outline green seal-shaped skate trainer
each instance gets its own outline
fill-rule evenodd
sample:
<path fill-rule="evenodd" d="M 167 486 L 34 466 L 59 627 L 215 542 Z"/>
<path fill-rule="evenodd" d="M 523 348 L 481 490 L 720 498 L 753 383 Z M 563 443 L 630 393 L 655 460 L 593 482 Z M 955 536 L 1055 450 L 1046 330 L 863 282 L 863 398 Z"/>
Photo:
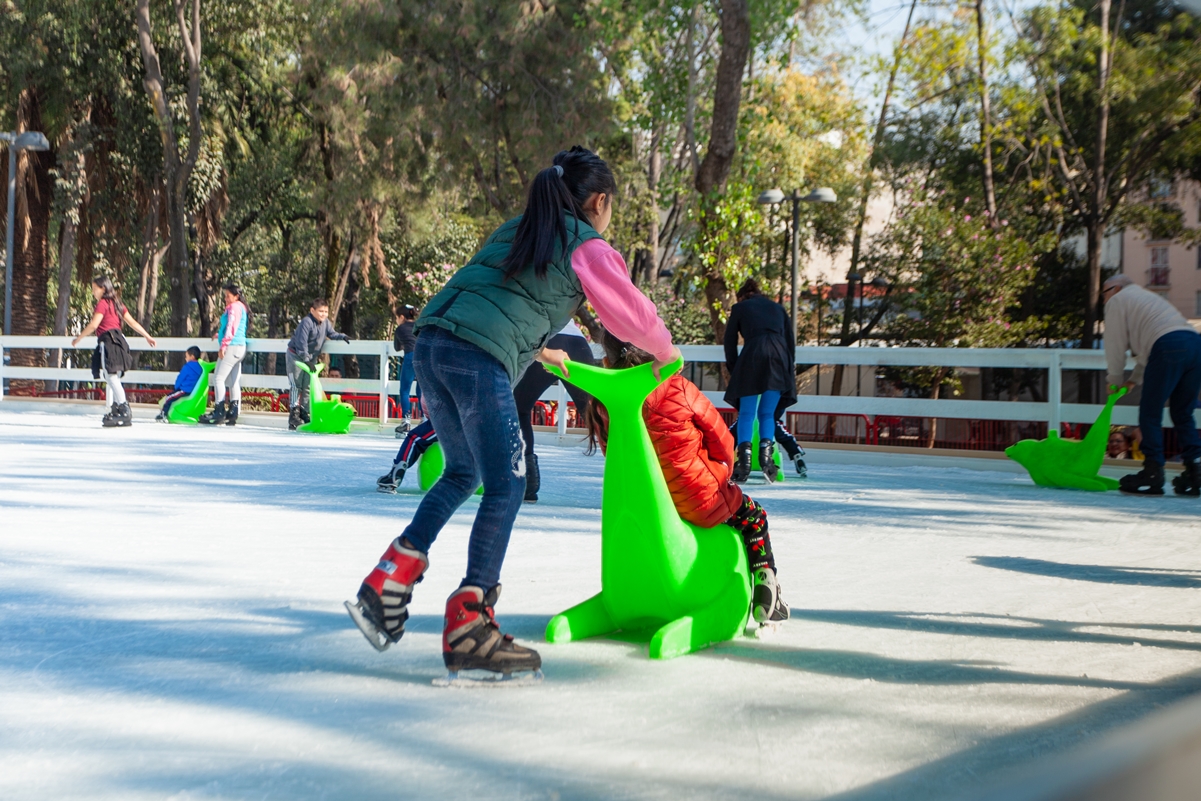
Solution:
<path fill-rule="evenodd" d="M 341 401 L 340 395 L 335 394 L 327 398 L 324 394 L 318 374 L 325 365 L 318 362 L 315 369 L 310 369 L 307 364 L 297 361 L 296 366 L 310 375 L 310 413 L 311 421 L 298 427 L 299 431 L 318 433 L 344 434 L 348 432 L 351 421 L 356 415 L 352 406 Z"/>
<path fill-rule="evenodd" d="M 558 643 L 622 631 L 623 638 L 649 642 L 649 654 L 652 659 L 672 658 L 738 636 L 747 622 L 752 589 L 741 535 L 724 524 L 707 530 L 685 522 L 677 514 L 644 423 L 641 406 L 657 384 L 650 364 L 623 370 L 608 370 L 568 361 L 569 381 L 605 403 L 610 421 L 603 480 L 601 593 L 554 617 L 547 626 L 547 641 Z M 682 360 L 660 372 L 665 379 L 681 367 Z M 557 369 L 547 364 L 547 369 L 563 378 Z"/>
<path fill-rule="evenodd" d="M 210 376 L 217 363 L 200 361 L 202 373 L 190 394 L 177 400 L 168 410 L 167 419 L 168 423 L 185 424 L 197 424 L 200 416 L 206 413 Z"/>
<path fill-rule="evenodd" d="M 418 481 L 421 491 L 428 491 L 440 478 L 444 470 L 445 458 L 440 443 L 434 442 L 427 448 L 418 461 Z M 482 484 L 476 489 L 476 494 L 483 495 L 483 488 Z"/>
<path fill-rule="evenodd" d="M 1056 431 L 1049 431 L 1046 440 L 1023 440 L 1006 449 L 1006 455 L 1023 466 L 1036 484 L 1041 486 L 1074 488 L 1091 491 L 1104 491 L 1118 488 L 1118 480 L 1099 475 L 1107 447 L 1112 410 L 1116 402 L 1127 392 L 1124 388 L 1110 395 L 1103 410 L 1083 440 L 1060 439 Z"/>

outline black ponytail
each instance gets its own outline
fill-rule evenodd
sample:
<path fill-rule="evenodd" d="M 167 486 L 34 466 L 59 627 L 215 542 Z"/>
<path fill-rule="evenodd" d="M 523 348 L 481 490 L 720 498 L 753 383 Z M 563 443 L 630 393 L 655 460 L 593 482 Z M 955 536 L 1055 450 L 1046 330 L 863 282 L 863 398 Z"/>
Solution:
<path fill-rule="evenodd" d="M 531 183 L 526 207 L 509 252 L 502 265 L 506 279 L 513 277 L 528 266 L 533 266 L 537 278 L 545 278 L 548 263 L 568 247 L 568 233 L 563 213 L 570 214 L 578 220 L 589 222 L 582 205 L 594 194 L 603 192 L 611 203 L 617 187 L 613 174 L 604 160 L 586 148 L 577 145 L 554 156 L 553 166 L 539 172 Z"/>

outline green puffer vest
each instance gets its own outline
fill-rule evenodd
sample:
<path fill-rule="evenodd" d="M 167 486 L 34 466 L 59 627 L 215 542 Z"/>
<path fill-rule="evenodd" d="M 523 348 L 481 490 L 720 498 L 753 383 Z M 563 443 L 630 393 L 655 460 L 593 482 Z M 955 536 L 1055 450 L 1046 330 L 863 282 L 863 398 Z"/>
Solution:
<path fill-rule="evenodd" d="M 428 326 L 440 327 L 481 348 L 501 362 L 514 383 L 548 339 L 564 327 L 584 300 L 582 286 L 571 265 L 573 251 L 584 242 L 601 236 L 588 224 L 566 214 L 568 246 L 547 268 L 546 279 L 539 279 L 531 266 L 506 281 L 501 265 L 511 246 L 521 217 L 508 220 L 492 234 L 478 253 L 448 281 L 445 287 L 428 302 L 414 327 L 416 332 Z"/>

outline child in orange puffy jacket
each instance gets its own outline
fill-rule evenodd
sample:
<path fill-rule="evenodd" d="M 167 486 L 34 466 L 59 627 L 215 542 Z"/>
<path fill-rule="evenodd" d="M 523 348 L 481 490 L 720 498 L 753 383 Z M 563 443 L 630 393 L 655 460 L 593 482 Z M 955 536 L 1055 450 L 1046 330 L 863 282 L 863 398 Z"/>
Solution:
<path fill-rule="evenodd" d="M 742 534 L 754 583 L 752 614 L 760 624 L 785 620 L 790 612 L 780 593 L 764 509 L 731 480 L 735 458 L 733 437 L 717 410 L 696 385 L 676 373 L 648 396 L 643 408 L 644 421 L 680 518 L 706 529 L 724 522 Z M 600 341 L 605 351 L 604 366 L 620 370 L 653 361 L 654 356 L 605 332 Z M 598 444 L 603 451 L 607 444 L 608 415 L 602 403 L 594 398 L 586 414 L 591 453 Z"/>

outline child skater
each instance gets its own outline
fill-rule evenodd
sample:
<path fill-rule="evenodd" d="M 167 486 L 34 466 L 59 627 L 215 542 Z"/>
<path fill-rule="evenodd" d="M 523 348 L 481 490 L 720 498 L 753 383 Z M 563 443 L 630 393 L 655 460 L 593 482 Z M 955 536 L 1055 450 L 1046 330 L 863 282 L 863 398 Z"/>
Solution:
<path fill-rule="evenodd" d="M 247 351 L 247 335 L 250 313 L 243 291 L 235 284 L 227 283 L 222 289 L 226 307 L 220 319 L 218 333 L 214 338 L 219 338 L 218 362 L 213 372 L 214 398 L 214 407 L 211 412 L 200 417 L 199 422 L 206 424 L 219 424 L 223 422 L 229 426 L 235 425 L 239 415 L 241 395 L 241 366 Z M 226 398 L 227 387 L 229 392 L 229 400 L 227 405 Z"/>
<path fill-rule="evenodd" d="M 427 449 L 439 440 L 430 422 L 428 419 L 408 432 L 394 460 L 390 471 L 377 479 L 377 491 L 394 494 L 402 481 L 407 469 L 413 466 Z"/>
<path fill-rule="evenodd" d="M 170 408 L 176 401 L 192 392 L 204 372 L 198 361 L 201 353 L 198 347 L 190 346 L 185 353 L 185 363 L 181 369 L 174 384 L 173 392 L 169 394 L 164 398 L 161 411 L 156 417 L 156 421 L 167 422 Z"/>
<path fill-rule="evenodd" d="M 753 580 L 752 615 L 762 625 L 788 619 L 790 611 L 780 594 L 768 530 L 767 512 L 731 480 L 735 456 L 734 440 L 716 408 L 694 384 L 677 373 L 649 394 L 643 408 L 644 420 L 678 513 L 685 521 L 707 528 L 724 522 L 742 534 Z M 622 369 L 653 361 L 651 355 L 605 331 L 602 337 L 606 368 Z M 603 404 L 594 398 L 586 417 L 591 452 L 599 444 L 603 449 L 607 441 L 608 416 Z"/>
<path fill-rule="evenodd" d="M 97 347 L 93 354 L 91 366 L 93 377 L 99 379 L 102 375 L 106 382 L 106 405 L 110 405 L 110 410 L 102 419 L 103 427 L 127 427 L 132 425 L 132 416 L 121 381 L 122 374 L 132 367 L 132 359 L 127 342 L 121 330 L 123 321 L 144 337 L 153 348 L 156 342 L 132 316 L 121 301 L 109 277 L 105 276 L 95 276 L 92 282 L 92 291 L 96 304 L 91 321 L 72 342 L 72 346 L 77 345 L 79 341 L 95 332 L 97 336 Z"/>
<path fill-rule="evenodd" d="M 446 467 L 439 481 L 426 494 L 409 524 L 363 581 L 356 603 L 346 603 L 352 618 L 375 648 L 382 650 L 402 637 L 413 588 L 429 566 L 428 553 L 441 528 L 482 482 L 484 491 L 469 539 L 466 576 L 447 601 L 443 638 L 443 661 L 452 675 L 461 670 L 482 669 L 499 675 L 539 670 L 541 656 L 501 632 L 493 611 L 500 594 L 500 573 L 512 527 L 526 492 L 524 448 L 512 387 L 533 359 L 565 368 L 566 352 L 544 348 L 587 298 L 604 326 L 653 355 L 656 370 L 675 361 L 679 352 L 651 302 L 632 284 L 624 260 L 601 236 L 610 222 L 617 185 L 607 164 L 595 154 L 579 146 L 556 154 L 552 164 L 533 177 L 524 214 L 503 224 L 427 304 L 415 324 L 414 366 L 428 416 L 442 444 Z"/>

